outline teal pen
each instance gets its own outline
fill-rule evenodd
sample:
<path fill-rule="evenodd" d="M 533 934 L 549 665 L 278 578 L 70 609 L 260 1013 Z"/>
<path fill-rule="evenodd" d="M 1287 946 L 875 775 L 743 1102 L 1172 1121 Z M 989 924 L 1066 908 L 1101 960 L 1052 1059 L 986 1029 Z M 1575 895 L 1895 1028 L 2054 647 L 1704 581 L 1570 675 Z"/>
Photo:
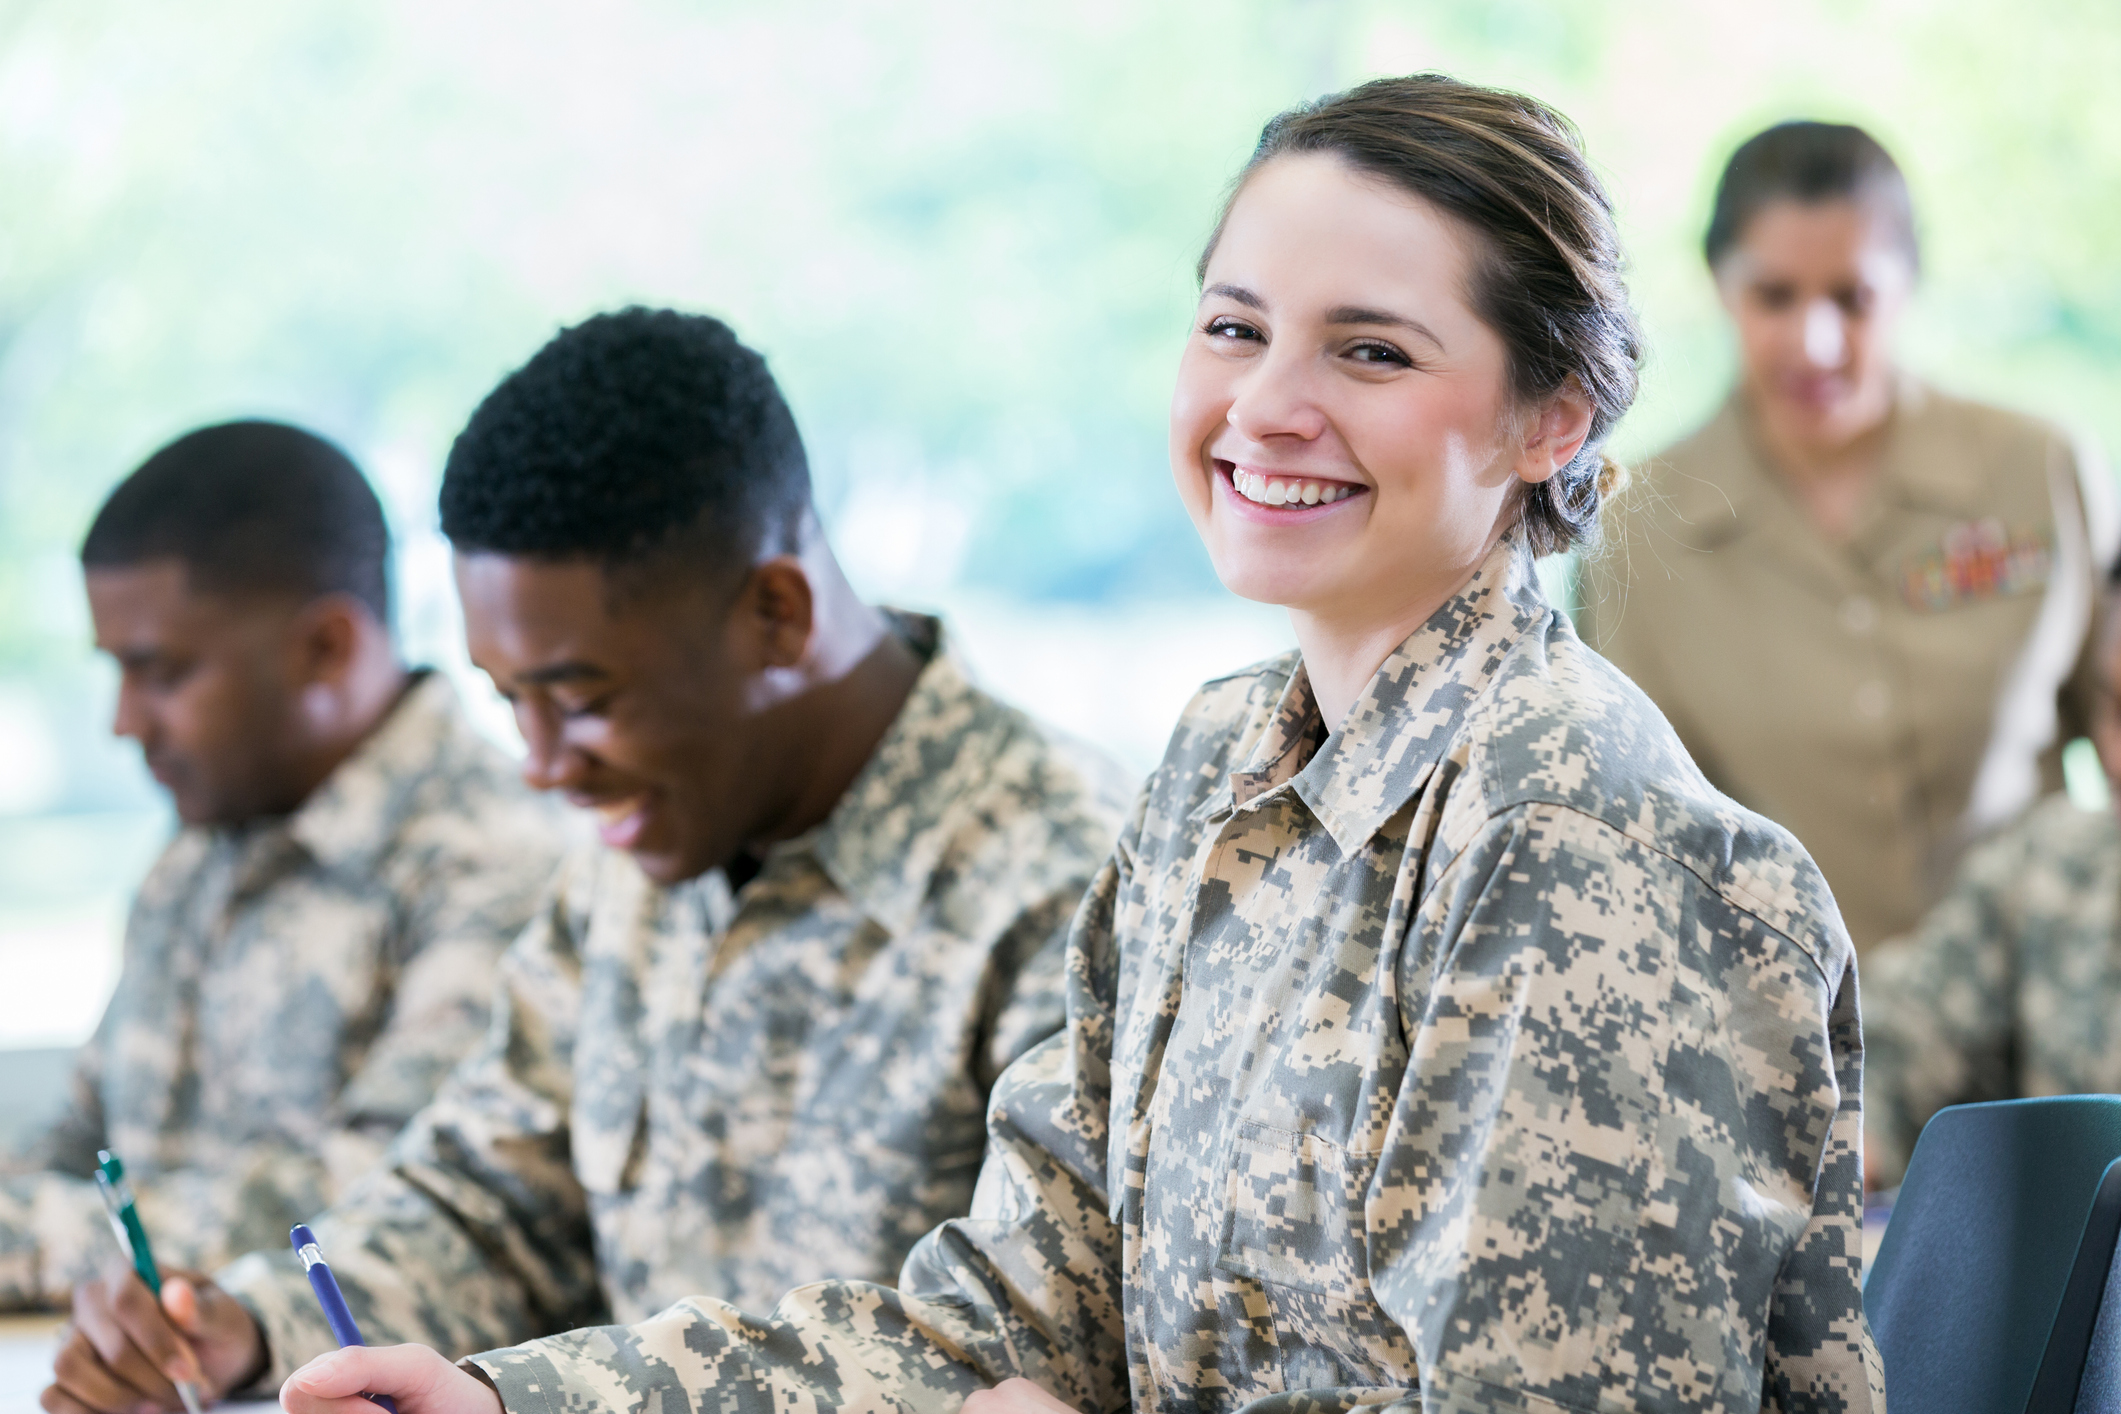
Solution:
<path fill-rule="evenodd" d="M 99 1150 L 95 1179 L 114 1232 L 140 1278 L 159 1299 L 162 1281 L 144 1228 L 139 1218 L 121 1160 L 111 1151 Z M 188 1414 L 202 1414 L 198 1390 L 188 1381 L 175 1381 L 175 1386 Z"/>

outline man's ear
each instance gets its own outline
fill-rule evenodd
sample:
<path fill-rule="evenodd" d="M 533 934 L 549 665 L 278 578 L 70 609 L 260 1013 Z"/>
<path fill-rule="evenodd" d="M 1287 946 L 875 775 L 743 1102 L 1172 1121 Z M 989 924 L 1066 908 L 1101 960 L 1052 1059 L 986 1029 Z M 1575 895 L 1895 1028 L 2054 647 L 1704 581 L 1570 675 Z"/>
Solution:
<path fill-rule="evenodd" d="M 808 655 L 815 627 L 815 599 L 809 575 L 798 555 L 778 555 L 753 565 L 737 601 L 736 612 L 750 617 L 752 630 L 760 649 L 763 668 L 792 668 Z"/>
<path fill-rule="evenodd" d="M 1518 479 L 1533 484 L 1547 481 L 1575 458 L 1590 433 L 1595 411 L 1593 403 L 1573 375 L 1527 421 L 1516 467 Z"/>
<path fill-rule="evenodd" d="M 367 608 L 347 594 L 329 594 L 299 609 L 291 624 L 289 637 L 296 686 L 338 685 L 346 679 L 356 662 L 369 614 Z"/>

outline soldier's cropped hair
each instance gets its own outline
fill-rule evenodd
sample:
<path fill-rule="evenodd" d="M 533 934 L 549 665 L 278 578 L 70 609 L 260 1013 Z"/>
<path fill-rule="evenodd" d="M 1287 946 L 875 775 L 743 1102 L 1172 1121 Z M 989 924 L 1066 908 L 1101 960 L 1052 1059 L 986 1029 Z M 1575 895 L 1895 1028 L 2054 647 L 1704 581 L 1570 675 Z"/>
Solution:
<path fill-rule="evenodd" d="M 1512 397 L 1521 409 L 1535 406 L 1573 382 L 1593 404 L 1591 431 L 1578 454 L 1549 480 L 1529 487 L 1521 508 L 1526 540 L 1535 555 L 1596 541 L 1600 503 L 1625 483 L 1625 474 L 1602 449 L 1637 393 L 1643 343 L 1622 276 L 1623 259 L 1610 201 L 1567 118 L 1533 98 L 1432 73 L 1378 80 L 1286 111 L 1269 122 L 1235 183 L 1197 270 L 1202 279 L 1232 205 L 1254 171 L 1283 154 L 1327 153 L 1442 210 L 1476 237 L 1469 303 L 1505 344 Z"/>
<path fill-rule="evenodd" d="M 1771 203 L 1786 200 L 1808 205 L 1847 200 L 1865 205 L 1882 216 L 1913 267 L 1919 270 L 1920 258 L 1910 195 L 1904 174 L 1885 148 L 1859 126 L 1804 120 L 1776 124 L 1750 138 L 1733 153 L 1720 178 L 1704 243 L 1705 258 L 1713 270 L 1742 239 L 1746 227 Z"/>
<path fill-rule="evenodd" d="M 162 559 L 182 562 L 190 588 L 211 593 L 292 595 L 306 601 L 328 594 L 343 593 L 362 603 L 382 625 L 389 623 L 389 532 L 376 494 L 351 459 L 333 443 L 299 428 L 270 421 L 238 421 L 198 429 L 159 449 L 113 491 L 94 519 L 79 553 L 85 569 L 131 568 Z"/>
<path fill-rule="evenodd" d="M 807 458 L 793 418 L 764 361 L 718 319 L 668 310 L 635 307 L 594 317 L 559 334 L 487 396 L 453 444 L 440 491 L 441 526 L 458 550 L 552 559 L 593 559 L 610 571 L 700 574 L 716 578 L 765 554 L 795 550 L 811 495 Z"/>

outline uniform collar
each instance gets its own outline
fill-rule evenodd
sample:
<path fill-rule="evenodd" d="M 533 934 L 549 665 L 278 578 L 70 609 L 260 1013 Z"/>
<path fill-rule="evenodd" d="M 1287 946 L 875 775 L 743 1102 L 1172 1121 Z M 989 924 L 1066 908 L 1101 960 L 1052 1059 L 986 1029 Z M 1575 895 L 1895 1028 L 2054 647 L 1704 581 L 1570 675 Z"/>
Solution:
<path fill-rule="evenodd" d="M 448 740 L 469 729 L 454 689 L 442 673 L 418 669 L 404 693 L 383 720 L 286 821 L 286 834 L 321 864 L 336 871 L 362 872 L 372 866 L 397 834 L 415 804 L 414 784 L 433 769 Z"/>
<path fill-rule="evenodd" d="M 1794 498 L 1779 482 L 1763 451 L 1754 420 L 1740 390 L 1734 389 L 1718 412 L 1693 440 L 1684 477 L 1662 477 L 1658 490 L 1667 500 L 1689 543 L 1709 550 L 1746 532 L 1783 521 L 1811 530 Z M 1886 448 L 1875 495 L 1861 515 L 1851 542 L 1861 542 L 1878 513 L 1901 507 L 1971 514 L 1980 508 L 1983 488 L 1981 463 L 1953 439 L 1952 429 L 1930 415 L 1937 395 L 1922 381 L 1903 373 L 1896 381 Z"/>
<path fill-rule="evenodd" d="M 1247 807 L 1287 785 L 1328 830 L 1344 857 L 1359 851 L 1423 786 L 1460 728 L 1467 710 L 1495 678 L 1509 650 L 1533 623 L 1550 611 L 1519 537 L 1513 533 L 1498 544 L 1467 584 L 1387 657 L 1337 730 L 1312 751 L 1324 728 L 1306 670 L 1297 662 L 1264 733 L 1244 766 L 1231 772 L 1227 786 L 1204 806 L 1200 814 Z"/>
<path fill-rule="evenodd" d="M 901 709 L 866 764 L 820 826 L 773 849 L 772 856 L 799 850 L 811 855 L 839 889 L 886 931 L 896 936 L 911 926 L 929 889 L 929 882 L 959 818 L 969 810 L 997 746 L 992 734 L 972 730 L 987 713 L 988 700 L 970 681 L 945 642 L 942 623 L 935 618 L 886 610 L 895 627 L 927 661 Z"/>

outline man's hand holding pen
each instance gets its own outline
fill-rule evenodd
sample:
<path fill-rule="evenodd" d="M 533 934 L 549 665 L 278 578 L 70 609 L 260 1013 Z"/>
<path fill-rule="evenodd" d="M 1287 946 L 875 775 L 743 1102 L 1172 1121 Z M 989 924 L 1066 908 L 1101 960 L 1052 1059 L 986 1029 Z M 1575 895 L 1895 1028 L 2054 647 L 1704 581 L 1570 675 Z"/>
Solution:
<path fill-rule="evenodd" d="M 43 1391 L 40 1405 L 51 1414 L 127 1414 L 144 1406 L 172 1410 L 182 1408 L 175 1382 L 187 1379 L 212 1399 L 252 1383 L 265 1367 L 265 1341 L 248 1311 L 200 1273 L 168 1271 L 159 1301 L 130 1265 L 114 1264 L 103 1276 L 74 1288 L 71 1326 L 54 1361 L 54 1383 Z"/>

